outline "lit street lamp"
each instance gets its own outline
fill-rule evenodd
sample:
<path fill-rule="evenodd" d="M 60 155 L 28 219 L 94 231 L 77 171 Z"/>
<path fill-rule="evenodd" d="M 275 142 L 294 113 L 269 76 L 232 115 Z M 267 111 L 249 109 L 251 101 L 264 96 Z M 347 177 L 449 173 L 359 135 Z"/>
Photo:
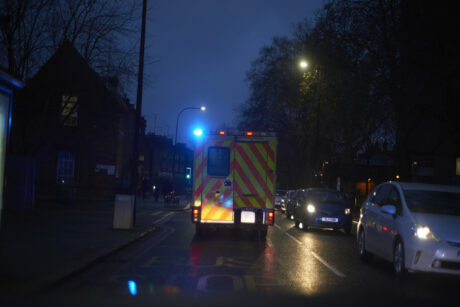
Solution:
<path fill-rule="evenodd" d="M 306 69 L 308 67 L 308 63 L 304 60 L 300 61 L 299 65 L 302 69 Z"/>
<path fill-rule="evenodd" d="M 188 107 L 181 109 L 179 113 L 178 114 L 176 121 L 176 127 L 175 134 L 174 145 L 178 144 L 177 143 L 177 141 L 178 125 L 180 116 L 184 111 L 189 110 L 195 109 L 198 110 L 205 111 L 206 109 L 205 105 L 200 107 Z"/>
<path fill-rule="evenodd" d="M 175 173 L 176 151 L 177 141 L 178 127 L 179 119 L 182 113 L 187 110 L 200 110 L 204 112 L 206 109 L 205 105 L 200 107 L 187 107 L 180 110 L 177 116 L 176 123 L 175 136 L 174 140 L 173 155 L 172 175 L 172 191 L 174 191 L 174 181 Z"/>

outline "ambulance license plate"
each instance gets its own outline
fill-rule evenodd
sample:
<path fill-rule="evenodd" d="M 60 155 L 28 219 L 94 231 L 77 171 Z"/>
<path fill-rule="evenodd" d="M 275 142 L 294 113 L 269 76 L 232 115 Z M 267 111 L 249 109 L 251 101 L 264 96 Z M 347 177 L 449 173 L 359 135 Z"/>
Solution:
<path fill-rule="evenodd" d="M 254 224 L 255 222 L 255 212 L 251 211 L 242 211 L 241 214 L 241 223 L 247 223 Z"/>

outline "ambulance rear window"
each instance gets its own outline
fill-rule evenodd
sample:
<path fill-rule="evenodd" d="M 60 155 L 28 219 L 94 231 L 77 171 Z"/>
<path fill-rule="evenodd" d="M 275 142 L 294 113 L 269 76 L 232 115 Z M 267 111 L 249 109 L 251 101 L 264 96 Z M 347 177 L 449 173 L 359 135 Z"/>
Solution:
<path fill-rule="evenodd" d="M 207 172 L 209 176 L 229 176 L 230 156 L 230 151 L 228 147 L 209 147 L 208 151 L 208 155 Z"/>

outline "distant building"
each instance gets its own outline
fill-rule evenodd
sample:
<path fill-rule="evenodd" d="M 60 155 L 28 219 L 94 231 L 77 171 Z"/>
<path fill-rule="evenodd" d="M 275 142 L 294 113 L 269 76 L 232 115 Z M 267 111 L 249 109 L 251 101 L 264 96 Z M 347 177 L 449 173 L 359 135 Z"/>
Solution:
<path fill-rule="evenodd" d="M 145 137 L 145 156 L 144 165 L 146 174 L 146 178 L 149 178 L 149 185 L 153 188 L 159 189 L 160 193 L 168 193 L 173 187 L 178 193 L 183 194 L 187 192 L 187 187 L 191 187 L 191 178 L 186 178 L 187 168 L 191 169 L 193 164 L 193 151 L 185 146 L 183 143 L 178 143 L 175 151 L 171 138 L 170 139 L 164 136 L 153 134 L 147 134 Z M 172 181 L 173 175 L 173 165 L 174 167 L 174 186 Z M 174 151 L 176 159 L 173 159 Z"/>
<path fill-rule="evenodd" d="M 391 153 L 378 150 L 374 151 L 369 151 L 360 155 L 354 162 L 356 175 L 356 190 L 363 196 L 368 194 L 376 185 L 386 181 L 395 180 L 399 179 L 399 174 L 396 167 L 397 161 L 393 160 Z"/>
<path fill-rule="evenodd" d="M 27 156 L 36 158 L 36 169 L 35 192 L 37 199 L 63 199 L 72 201 L 78 199 L 112 199 L 117 191 L 126 190 L 131 186 L 132 150 L 135 112 L 133 106 L 93 70 L 77 51 L 69 42 L 65 42 L 31 80 L 29 80 L 20 96 L 14 112 L 10 153 L 14 156 Z"/>
<path fill-rule="evenodd" d="M 410 136 L 407 146 L 409 161 L 404 161 L 410 165 L 410 177 L 412 182 L 419 182 L 441 184 L 453 184 L 460 185 L 460 131 L 448 131 L 447 124 L 440 121 L 439 119 L 427 117 L 419 123 Z"/>

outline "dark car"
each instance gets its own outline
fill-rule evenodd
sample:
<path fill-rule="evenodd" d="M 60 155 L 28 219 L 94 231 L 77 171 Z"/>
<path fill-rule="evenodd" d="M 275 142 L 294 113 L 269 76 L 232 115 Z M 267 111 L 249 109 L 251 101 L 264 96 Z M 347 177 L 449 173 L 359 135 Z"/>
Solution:
<path fill-rule="evenodd" d="M 352 222 L 351 209 L 351 203 L 345 198 L 343 193 L 332 189 L 309 188 L 296 196 L 296 202 L 294 212 L 294 221 L 297 228 L 307 230 L 311 227 L 331 228 L 338 229 L 344 229 L 345 233 L 350 234 Z"/>
<path fill-rule="evenodd" d="M 294 212 L 295 206 L 297 202 L 297 198 L 301 197 L 303 194 L 305 190 L 306 189 L 299 189 L 291 192 L 288 198 L 285 206 L 286 208 L 286 218 L 291 219 L 289 220 L 294 220 Z"/>
<path fill-rule="evenodd" d="M 297 190 L 288 190 L 286 194 L 281 200 L 281 208 L 280 208 L 282 213 L 286 213 L 286 208 L 287 204 L 294 195 L 296 191 Z"/>

